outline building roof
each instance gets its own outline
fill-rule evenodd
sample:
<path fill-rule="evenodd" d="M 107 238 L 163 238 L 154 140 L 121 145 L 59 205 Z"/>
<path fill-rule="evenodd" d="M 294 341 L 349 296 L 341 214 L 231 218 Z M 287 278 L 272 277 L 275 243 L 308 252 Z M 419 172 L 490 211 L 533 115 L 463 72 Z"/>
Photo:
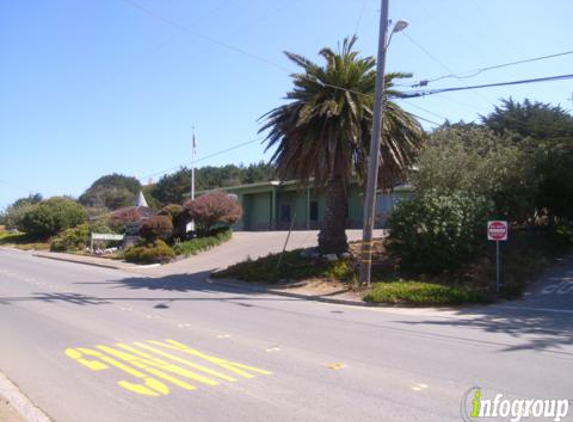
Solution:
<path fill-rule="evenodd" d="M 144 196 L 142 191 L 140 190 L 134 202 L 134 206 L 137 207 L 148 207 L 147 201 L 146 200 Z"/>

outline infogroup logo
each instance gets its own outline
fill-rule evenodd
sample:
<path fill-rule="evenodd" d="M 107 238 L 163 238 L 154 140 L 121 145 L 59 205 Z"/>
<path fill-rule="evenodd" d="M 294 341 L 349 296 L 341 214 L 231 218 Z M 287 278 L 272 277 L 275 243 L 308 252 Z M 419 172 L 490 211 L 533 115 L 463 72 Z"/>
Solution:
<path fill-rule="evenodd" d="M 464 421 L 469 422 L 474 422 L 484 418 L 497 418 L 497 420 L 506 420 L 512 422 L 518 422 L 529 419 L 536 420 L 545 419 L 556 422 L 560 422 L 567 416 L 570 406 L 570 400 L 566 399 L 533 399 L 529 398 L 517 399 L 511 399 L 505 398 L 504 394 L 498 393 L 492 398 L 485 398 L 480 387 L 473 387 L 466 391 L 462 399 L 460 411 Z"/>

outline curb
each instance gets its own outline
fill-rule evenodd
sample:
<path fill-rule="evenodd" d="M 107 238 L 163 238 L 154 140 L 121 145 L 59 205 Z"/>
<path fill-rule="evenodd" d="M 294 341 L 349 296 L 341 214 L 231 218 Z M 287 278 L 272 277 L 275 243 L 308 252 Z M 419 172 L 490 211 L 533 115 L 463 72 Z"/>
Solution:
<path fill-rule="evenodd" d="M 64 256 L 55 256 L 36 253 L 33 253 L 32 256 L 40 258 L 48 259 L 73 263 L 103 268 L 121 270 L 138 269 L 153 268 L 161 266 L 161 264 L 140 265 L 136 265 L 128 267 L 104 263 L 86 261 L 63 257 Z"/>
<path fill-rule="evenodd" d="M 40 258 L 49 259 L 59 261 L 69 262 L 73 263 L 86 265 L 104 268 L 113 269 L 118 269 L 116 270 L 122 269 L 122 267 L 116 266 L 110 264 L 106 264 L 94 262 L 89 262 L 76 260 L 68 258 L 62 257 L 51 256 L 40 254 L 33 253 L 32 256 Z"/>
<path fill-rule="evenodd" d="M 6 399 L 8 402 L 22 418 L 28 422 L 54 422 L 26 396 L 21 392 L 19 388 L 0 372 L 0 396 Z"/>
<path fill-rule="evenodd" d="M 243 289 L 249 290 L 255 292 L 273 294 L 275 295 L 311 301 L 351 306 L 372 307 L 385 307 L 384 304 L 372 304 L 367 302 L 342 299 L 331 298 L 319 295 L 307 295 L 299 293 L 295 293 L 282 290 L 272 289 L 248 285 L 239 285 L 222 281 L 215 281 L 209 277 L 205 279 L 205 283 L 220 285 L 227 287 L 233 288 L 238 290 Z"/>

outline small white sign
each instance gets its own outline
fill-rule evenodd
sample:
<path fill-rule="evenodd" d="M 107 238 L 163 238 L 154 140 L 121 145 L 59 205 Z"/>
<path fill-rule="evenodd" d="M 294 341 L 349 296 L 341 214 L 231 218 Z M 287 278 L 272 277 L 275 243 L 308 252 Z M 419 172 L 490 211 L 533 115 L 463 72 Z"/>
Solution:
<path fill-rule="evenodd" d="M 494 220 L 496 221 L 488 221 L 487 230 L 488 240 L 493 241 L 508 241 L 508 236 L 509 226 L 507 221 Z"/>
<path fill-rule="evenodd" d="M 117 234 L 110 234 L 92 233 L 92 240 L 123 240 L 124 236 L 125 235 Z"/>

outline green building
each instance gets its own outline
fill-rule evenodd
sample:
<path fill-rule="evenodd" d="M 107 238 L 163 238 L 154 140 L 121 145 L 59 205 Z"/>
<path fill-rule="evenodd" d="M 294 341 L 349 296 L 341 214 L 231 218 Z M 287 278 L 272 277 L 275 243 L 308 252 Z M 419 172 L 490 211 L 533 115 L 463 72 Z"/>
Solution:
<path fill-rule="evenodd" d="M 297 181 L 270 181 L 223 188 L 219 189 L 227 192 L 236 197 L 243 209 L 243 218 L 234 226 L 234 230 L 286 230 L 291 227 L 296 230 L 313 229 L 319 229 L 324 218 L 325 206 L 325 196 L 324 191 L 317 190 L 312 187 L 303 188 Z M 407 186 L 401 186 L 386 194 L 378 193 L 376 209 L 376 226 L 382 228 L 385 223 L 388 215 L 397 202 L 411 195 L 411 188 Z M 364 188 L 355 183 L 349 185 L 348 198 L 347 228 L 361 228 L 363 219 L 363 208 Z"/>

